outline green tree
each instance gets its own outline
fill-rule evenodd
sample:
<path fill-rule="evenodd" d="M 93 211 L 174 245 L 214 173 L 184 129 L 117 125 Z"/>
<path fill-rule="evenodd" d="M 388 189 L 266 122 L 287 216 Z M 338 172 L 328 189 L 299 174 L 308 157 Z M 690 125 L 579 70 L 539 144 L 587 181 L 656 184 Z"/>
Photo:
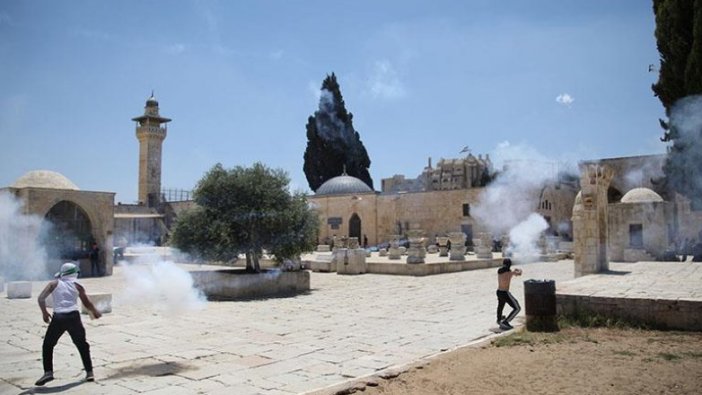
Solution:
<path fill-rule="evenodd" d="M 313 250 L 318 238 L 318 215 L 308 207 L 305 196 L 300 193 L 291 194 L 288 189 L 290 180 L 284 171 L 271 169 L 260 163 L 255 163 L 250 169 L 240 166 L 227 170 L 219 163 L 208 171 L 198 183 L 194 193 L 195 208 L 181 215 L 177 221 L 172 236 L 173 245 L 199 258 L 226 261 L 235 260 L 242 252 L 246 257 L 246 267 L 248 271 L 260 272 L 259 260 L 264 250 L 275 255 L 276 260 L 280 262 L 288 258 L 296 258 L 300 253 Z"/>
<path fill-rule="evenodd" d="M 702 93 L 702 0 L 653 0 L 653 6 L 656 22 L 655 34 L 660 57 L 659 80 L 651 87 L 665 108 L 669 121 L 660 120 L 660 124 L 665 131 L 661 141 L 673 144 L 668 147 L 668 155 L 663 170 L 665 176 L 662 183 L 664 192 L 669 195 L 674 191 L 678 192 L 691 199 L 694 206 L 702 208 L 702 183 L 689 181 L 699 179 L 702 175 L 702 164 L 699 153 L 702 148 L 700 130 L 687 130 L 679 124 L 671 123 L 671 114 L 681 99 Z M 689 102 L 683 104 L 689 106 Z"/>
<path fill-rule="evenodd" d="M 308 142 L 304 157 L 303 169 L 311 189 L 315 191 L 325 182 L 334 177 L 341 175 L 345 168 L 347 174 L 360 179 L 373 190 L 373 182 L 370 176 L 369 169 L 371 161 L 357 131 L 353 127 L 353 114 L 347 111 L 334 72 L 325 78 L 322 84 L 319 105 L 319 109 L 308 120 L 306 127 Z"/>

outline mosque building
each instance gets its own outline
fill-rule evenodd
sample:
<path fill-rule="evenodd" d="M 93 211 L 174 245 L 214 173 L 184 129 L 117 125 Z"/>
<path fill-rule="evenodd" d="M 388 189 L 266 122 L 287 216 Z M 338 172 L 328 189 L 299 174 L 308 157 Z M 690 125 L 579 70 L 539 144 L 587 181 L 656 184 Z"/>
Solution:
<path fill-rule="evenodd" d="M 195 205 L 188 194 L 175 198 L 164 193 L 161 183 L 161 156 L 169 119 L 160 115 L 159 104 L 152 94 L 145 103 L 144 113 L 134 118 L 139 149 L 138 203 L 114 205 L 114 193 L 80 189 L 65 176 L 50 170 L 31 171 L 17 179 L 13 184 L 0 190 L 9 192 L 22 202 L 24 213 L 37 215 L 53 223 L 53 232 L 47 237 L 50 260 L 77 259 L 83 267 L 89 264 L 82 254 L 93 241 L 98 244 L 106 274 L 111 274 L 113 266 L 112 248 L 143 243 L 159 245 L 167 241 L 169 231 L 179 213 Z M 360 242 L 375 245 L 388 241 L 396 235 L 405 236 L 412 230 L 420 231 L 433 243 L 433 237 L 462 230 L 469 242 L 479 233 L 489 228 L 473 216 L 471 210 L 479 201 L 489 182 L 492 166 L 489 156 L 467 154 L 462 158 L 442 159 L 433 167 L 431 159 L 418 177 L 410 180 L 399 174 L 382 180 L 382 191 L 374 191 L 359 179 L 345 174 L 329 179 L 307 198 L 310 206 L 316 209 L 320 219 L 319 239 L 320 245 L 337 237 L 357 237 Z M 702 211 L 693 210 L 688 200 L 678 195 L 665 202 L 650 180 L 662 177 L 663 154 L 586 161 L 581 164 L 595 163 L 610 167 L 614 174 L 607 192 L 608 259 L 630 261 L 655 259 L 679 239 L 701 241 Z M 523 190 L 520 196 L 509 197 L 528 202 L 549 224 L 549 232 L 567 240 L 574 236 L 574 221 L 578 220 L 589 203 L 590 195 L 583 198 L 578 181 L 557 177 L 555 181 L 536 190 Z"/>

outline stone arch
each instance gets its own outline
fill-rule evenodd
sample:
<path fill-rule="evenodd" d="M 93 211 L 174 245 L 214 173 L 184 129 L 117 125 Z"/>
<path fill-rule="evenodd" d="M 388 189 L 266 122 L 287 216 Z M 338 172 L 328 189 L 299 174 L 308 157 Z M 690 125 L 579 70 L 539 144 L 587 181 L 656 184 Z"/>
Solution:
<path fill-rule="evenodd" d="M 362 222 L 360 218 L 357 213 L 353 213 L 349 220 L 349 237 L 357 237 L 362 244 Z"/>
<path fill-rule="evenodd" d="M 90 246 L 90 243 L 97 241 L 93 227 L 93 223 L 85 210 L 79 205 L 74 202 L 67 200 L 61 200 L 52 206 L 45 215 L 45 220 L 50 223 L 43 234 L 44 242 L 47 247 L 47 252 L 50 258 L 69 259 L 75 260 L 83 257 Z"/>
<path fill-rule="evenodd" d="M 618 203 L 620 202 L 622 197 L 623 197 L 623 193 L 618 189 L 616 187 L 610 186 L 607 191 L 607 195 L 608 203 Z"/>

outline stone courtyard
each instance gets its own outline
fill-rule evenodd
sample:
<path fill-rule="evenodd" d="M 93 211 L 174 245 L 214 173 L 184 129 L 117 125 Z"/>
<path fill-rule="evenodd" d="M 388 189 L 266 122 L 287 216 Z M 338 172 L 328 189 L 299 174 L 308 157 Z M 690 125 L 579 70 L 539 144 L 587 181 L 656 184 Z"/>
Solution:
<path fill-rule="evenodd" d="M 176 314 L 154 309 L 150 306 L 113 304 L 113 311 L 94 321 L 83 315 L 95 367 L 96 383 L 84 383 L 81 363 L 74 346 L 66 334 L 55 349 L 55 380 L 41 389 L 32 384 L 41 374 L 41 344 L 46 325 L 42 321 L 35 299 L 45 283 L 34 281 L 32 299 L 8 299 L 4 291 L 0 300 L 0 311 L 5 319 L 0 324 L 0 394 L 19 394 L 59 392 L 82 394 L 302 394 L 344 385 L 390 368 L 397 368 L 493 336 L 496 280 L 493 268 L 422 277 L 377 275 L 344 276 L 333 273 L 312 273 L 310 292 L 293 297 L 260 299 L 232 302 L 207 302 L 204 309 Z M 649 289 L 653 298 L 666 296 L 702 302 L 699 286 L 702 276 L 699 264 L 613 264 L 611 270 L 627 270 L 638 274 L 635 282 L 613 281 L 606 275 L 593 275 L 574 280 L 573 260 L 523 265 L 524 275 L 521 279 L 556 279 L 558 289 L 572 289 L 584 294 L 617 293 L 640 296 Z M 113 277 L 82 279 L 89 293 L 107 292 L 117 296 L 125 286 L 124 268 L 116 265 Z M 523 281 L 514 281 L 513 292 L 524 306 Z M 187 270 L 204 268 L 196 265 L 179 265 Z"/>

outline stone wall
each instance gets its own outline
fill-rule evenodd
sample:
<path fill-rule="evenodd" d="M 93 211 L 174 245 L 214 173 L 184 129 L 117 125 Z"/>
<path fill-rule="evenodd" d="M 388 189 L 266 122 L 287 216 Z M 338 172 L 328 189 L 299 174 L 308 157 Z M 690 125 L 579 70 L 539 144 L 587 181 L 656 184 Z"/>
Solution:
<path fill-rule="evenodd" d="M 673 225 L 668 223 L 668 218 L 672 218 L 672 204 L 665 202 L 653 202 L 649 203 L 622 203 L 610 204 L 608 208 L 609 244 L 609 258 L 614 261 L 631 261 L 631 257 L 625 258 L 625 250 L 633 248 L 630 244 L 630 225 L 642 225 L 643 237 L 643 250 L 653 257 L 660 256 L 669 246 L 669 238 L 668 229 Z"/>
<path fill-rule="evenodd" d="M 594 313 L 606 317 L 644 324 L 659 328 L 698 331 L 702 330 L 702 302 L 679 300 L 651 299 L 616 298 L 599 297 L 575 295 L 565 295 L 557 294 L 557 313 L 563 315 L 570 315 Z"/>

